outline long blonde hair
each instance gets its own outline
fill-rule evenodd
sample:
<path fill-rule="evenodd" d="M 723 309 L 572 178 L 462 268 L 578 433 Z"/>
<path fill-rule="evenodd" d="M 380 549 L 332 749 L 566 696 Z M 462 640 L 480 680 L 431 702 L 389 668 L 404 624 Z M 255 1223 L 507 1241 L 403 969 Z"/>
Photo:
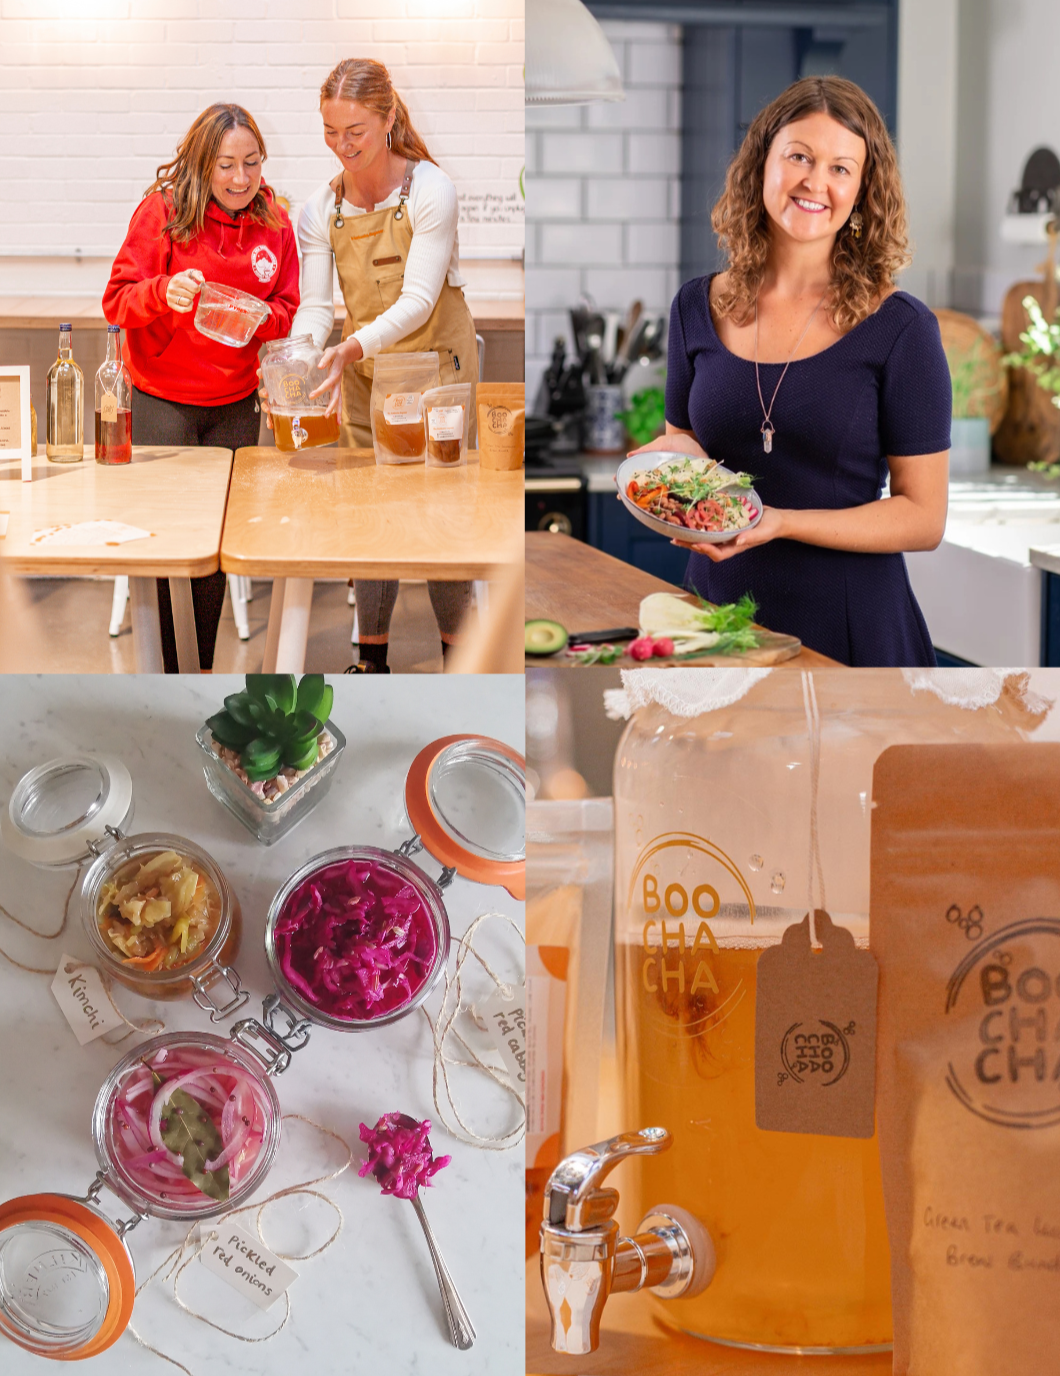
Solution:
<path fill-rule="evenodd" d="M 157 191 L 163 192 L 169 209 L 169 218 L 165 229 L 176 242 L 187 242 L 202 230 L 211 195 L 212 178 L 222 139 L 232 128 L 241 127 L 249 130 L 257 142 L 263 163 L 267 156 L 264 140 L 253 117 L 240 105 L 218 103 L 209 107 L 197 117 L 178 146 L 175 158 L 157 168 L 155 182 L 144 192 L 145 197 Z M 263 181 L 248 209 L 249 217 L 273 228 L 279 228 L 280 222 L 271 204 L 269 190 Z"/>
<path fill-rule="evenodd" d="M 712 210 L 711 224 L 728 259 L 728 283 L 712 303 L 718 315 L 744 323 L 750 318 L 765 269 L 770 245 L 770 223 L 763 201 L 764 167 L 769 150 L 780 129 L 812 113 L 824 113 L 864 140 L 868 152 L 857 199 L 863 222 L 862 238 L 855 237 L 848 223 L 837 236 L 832 255 L 832 285 L 828 309 L 841 332 L 852 328 L 874 310 L 882 295 L 895 284 L 895 275 L 909 263 L 906 209 L 895 150 L 884 122 L 872 100 L 854 83 L 836 76 L 804 78 L 791 85 L 755 117 L 728 168 L 724 191 Z"/>
<path fill-rule="evenodd" d="M 436 163 L 411 121 L 408 109 L 394 88 L 387 67 L 373 60 L 348 58 L 339 62 L 321 86 L 320 101 L 338 99 L 356 102 L 378 114 L 385 120 L 394 112 L 394 120 L 391 132 L 391 150 L 398 155 L 418 161 Z"/>

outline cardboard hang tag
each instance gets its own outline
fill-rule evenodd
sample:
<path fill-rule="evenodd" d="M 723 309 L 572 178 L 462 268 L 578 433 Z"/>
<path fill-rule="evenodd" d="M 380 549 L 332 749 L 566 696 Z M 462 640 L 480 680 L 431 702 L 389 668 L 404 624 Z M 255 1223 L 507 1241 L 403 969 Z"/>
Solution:
<path fill-rule="evenodd" d="M 834 924 L 826 911 L 815 910 L 815 930 L 822 949 L 816 952 L 811 945 L 809 916 L 786 929 L 780 945 L 765 949 L 759 958 L 756 976 L 755 1084 L 755 1124 L 763 1130 L 868 1138 L 874 1133 L 875 1045 L 877 966 L 871 951 L 857 949 L 851 932 Z"/>
<path fill-rule="evenodd" d="M 117 421 L 118 413 L 118 400 L 116 395 L 108 392 L 103 392 L 101 399 L 101 419 L 102 423 L 113 423 Z"/>
<path fill-rule="evenodd" d="M 478 1014 L 488 1028 L 519 1097 L 525 1106 L 526 1097 L 526 990 L 524 985 L 519 985 L 507 992 L 499 989 L 485 1002 Z"/>
<path fill-rule="evenodd" d="M 122 1026 L 124 1021 L 113 1005 L 97 969 L 63 953 L 50 989 L 73 1032 L 82 1046 L 112 1030 Z"/>
<path fill-rule="evenodd" d="M 259 1309 L 267 1309 L 280 1297 L 297 1277 L 298 1273 L 264 1245 L 259 1239 L 230 1219 L 209 1225 L 202 1225 L 199 1238 L 204 1242 L 199 1256 L 206 1268 L 244 1295 Z"/>

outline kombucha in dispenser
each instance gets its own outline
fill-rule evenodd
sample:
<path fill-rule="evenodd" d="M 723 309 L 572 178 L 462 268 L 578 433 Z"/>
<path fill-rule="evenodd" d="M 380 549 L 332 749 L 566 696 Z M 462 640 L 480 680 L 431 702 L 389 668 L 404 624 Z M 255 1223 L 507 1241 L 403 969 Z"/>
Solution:
<path fill-rule="evenodd" d="M 868 941 L 873 766 L 889 745 L 1021 741 L 1039 723 L 1044 709 L 1018 676 L 966 671 L 686 671 L 644 670 L 624 675 L 630 720 L 616 753 L 614 777 L 616 1025 L 621 1092 L 620 1135 L 566 1156 L 545 1186 L 540 1265 L 556 1350 L 585 1354 L 598 1346 L 600 1318 L 612 1292 L 647 1288 L 657 1317 L 684 1332 L 729 1345 L 793 1354 L 886 1351 L 892 1340 L 889 1251 L 874 1113 L 876 966 Z M 629 1236 L 621 1237 L 614 1215 L 620 1208 Z M 618 1165 L 609 1188 L 600 1183 Z M 993 675 L 991 692 L 978 680 Z"/>

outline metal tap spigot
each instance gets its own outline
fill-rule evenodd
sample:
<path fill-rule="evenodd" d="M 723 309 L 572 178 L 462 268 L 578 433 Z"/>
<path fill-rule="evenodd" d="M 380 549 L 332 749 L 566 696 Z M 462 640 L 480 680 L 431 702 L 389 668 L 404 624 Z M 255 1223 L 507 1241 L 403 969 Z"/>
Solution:
<path fill-rule="evenodd" d="M 691 1297 L 703 1291 L 713 1278 L 715 1263 L 714 1245 L 704 1225 L 686 1210 L 670 1205 L 657 1206 L 643 1219 L 635 1237 L 621 1238 L 613 1216 L 619 1201 L 618 1191 L 600 1186 L 606 1175 L 626 1157 L 659 1153 L 672 1145 L 672 1136 L 665 1128 L 647 1128 L 581 1149 L 561 1161 L 550 1177 L 544 1196 L 544 1221 L 540 1230 L 541 1275 L 551 1320 L 551 1344 L 555 1351 L 583 1355 L 599 1347 L 599 1323 L 610 1293 L 648 1288 L 663 1298 Z"/>

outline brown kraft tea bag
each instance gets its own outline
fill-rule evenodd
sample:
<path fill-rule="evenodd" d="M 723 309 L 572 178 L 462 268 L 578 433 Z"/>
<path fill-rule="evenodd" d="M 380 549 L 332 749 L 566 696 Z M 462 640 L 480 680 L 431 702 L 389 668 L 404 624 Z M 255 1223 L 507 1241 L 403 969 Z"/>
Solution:
<path fill-rule="evenodd" d="M 897 746 L 882 753 L 875 767 L 871 854 L 870 944 L 879 964 L 877 1111 L 891 1256 L 895 1376 L 1058 1376 L 1060 1372 L 1060 744 Z"/>
<path fill-rule="evenodd" d="M 525 388 L 523 384 L 496 383 L 479 383 L 477 393 L 479 458 L 481 468 L 502 471 L 514 471 L 523 467 L 525 452 Z"/>

